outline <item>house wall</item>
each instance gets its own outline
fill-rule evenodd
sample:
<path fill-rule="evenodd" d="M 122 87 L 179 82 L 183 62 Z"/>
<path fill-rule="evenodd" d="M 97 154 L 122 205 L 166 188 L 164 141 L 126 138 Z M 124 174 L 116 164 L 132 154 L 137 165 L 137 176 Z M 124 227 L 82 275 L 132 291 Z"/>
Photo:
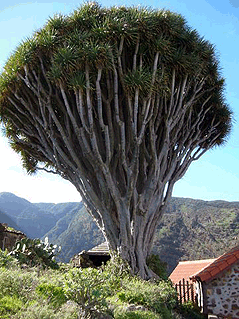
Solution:
<path fill-rule="evenodd" d="M 21 239 L 25 237 L 25 236 L 23 233 L 15 231 L 7 230 L 7 227 L 3 224 L 0 223 L 0 248 L 3 250 L 7 249 L 10 251 L 15 244 L 16 241 Z"/>
<path fill-rule="evenodd" d="M 198 306 L 201 311 L 203 311 L 204 307 L 203 300 L 204 302 L 203 293 L 202 283 L 201 281 L 197 281 L 196 283 L 195 281 L 195 292 L 197 303 Z"/>
<path fill-rule="evenodd" d="M 204 290 L 206 301 L 207 313 L 216 315 L 221 318 L 239 319 L 239 261 L 230 268 L 217 277 L 208 283 L 204 283 Z"/>

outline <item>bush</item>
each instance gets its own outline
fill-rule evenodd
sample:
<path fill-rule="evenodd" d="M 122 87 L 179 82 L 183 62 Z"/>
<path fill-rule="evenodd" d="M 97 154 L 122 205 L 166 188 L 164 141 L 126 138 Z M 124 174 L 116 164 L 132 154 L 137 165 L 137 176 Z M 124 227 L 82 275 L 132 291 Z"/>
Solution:
<path fill-rule="evenodd" d="M 33 268 L 22 269 L 20 268 L 12 270 L 13 269 L 3 269 L 0 273 L 0 318 L 23 319 L 77 319 L 78 317 L 79 310 L 75 304 L 68 304 L 67 299 L 64 293 L 63 288 L 64 275 L 57 270 L 48 269 L 44 270 L 40 273 Z"/>
<path fill-rule="evenodd" d="M 92 315 L 97 313 L 102 312 L 108 311 L 108 305 L 106 299 L 110 293 L 107 282 L 105 274 L 103 274 L 101 270 L 90 268 L 84 269 L 73 269 L 68 272 L 65 277 L 65 284 L 64 291 L 68 299 L 74 301 L 82 310 L 82 318 L 87 318 Z"/>
<path fill-rule="evenodd" d="M 111 274 L 115 279 L 120 277 L 121 278 L 127 277 L 131 274 L 131 270 L 129 264 L 124 260 L 117 254 L 113 254 L 111 258 L 106 264 L 103 268 L 104 271 Z"/>
<path fill-rule="evenodd" d="M 14 247 L 10 254 L 10 255 L 15 257 L 19 262 L 21 264 L 26 264 L 30 266 L 42 266 L 43 268 L 48 267 L 55 269 L 57 269 L 58 265 L 54 258 L 60 249 L 57 250 L 57 246 L 55 245 L 49 244 L 47 237 L 44 242 L 39 239 L 24 238 L 16 242 Z"/>
<path fill-rule="evenodd" d="M 157 283 L 148 282 L 144 281 L 139 278 L 134 277 L 128 280 L 124 280 L 122 289 L 117 295 L 120 301 L 135 304 L 142 305 L 153 311 L 155 311 L 163 316 L 161 318 L 171 318 L 171 310 L 176 304 L 176 293 L 174 289 L 169 282 L 161 281 Z"/>
<path fill-rule="evenodd" d="M 196 312 L 191 312 L 190 307 L 178 309 L 176 308 L 178 312 L 172 315 L 172 310 L 175 306 L 176 302 L 176 292 L 169 282 L 161 280 L 157 282 L 145 281 L 137 277 L 130 276 L 130 270 L 127 265 L 118 257 L 117 257 L 99 269 L 88 268 L 86 269 L 72 268 L 68 265 L 61 265 L 56 271 L 55 269 L 38 267 L 34 268 L 28 267 L 23 269 L 19 267 L 11 268 L 2 267 L 0 273 L 0 318 L 23 319 L 63 319 L 110 318 L 109 314 L 114 310 L 114 319 L 174 319 L 176 315 L 181 317 L 181 313 L 188 313 L 184 318 L 197 319 L 202 317 L 194 317 Z M 129 312 L 122 304 L 129 305 L 129 304 L 142 305 L 147 311 L 140 311 L 136 308 Z M 2 252 L 4 263 L 12 262 L 12 257 Z M 190 318 L 190 313 L 193 314 Z"/>
<path fill-rule="evenodd" d="M 11 316 L 11 319 L 78 319 L 77 309 L 76 306 L 72 305 L 67 305 L 62 307 L 57 311 L 50 306 L 50 305 L 46 304 L 34 303 L 36 304 L 30 306 L 13 316 Z"/>
<path fill-rule="evenodd" d="M 23 302 L 18 298 L 19 297 L 6 295 L 1 298 L 0 299 L 0 317 L 1 319 L 6 318 L 11 318 L 11 315 L 16 313 L 20 310 L 23 305 Z"/>
<path fill-rule="evenodd" d="M 52 304 L 54 308 L 58 308 L 64 304 L 67 300 L 66 296 L 65 295 L 63 287 L 57 286 L 53 284 L 41 283 L 36 288 L 36 293 L 46 299 Z"/>
<path fill-rule="evenodd" d="M 158 314 L 155 313 L 151 311 L 127 311 L 123 308 L 125 307 L 117 307 L 114 312 L 114 318 L 117 319 L 162 319 L 162 317 Z"/>
<path fill-rule="evenodd" d="M 201 312 L 197 305 L 190 301 L 189 301 L 185 303 L 184 303 L 178 307 L 179 313 L 182 314 L 184 319 L 203 319 L 205 318 Z"/>
<path fill-rule="evenodd" d="M 7 250 L 4 251 L 3 252 L 1 248 L 0 250 L 0 267 L 8 267 L 6 268 L 12 267 L 16 267 L 17 265 L 17 261 L 14 257 L 10 256 Z"/>
<path fill-rule="evenodd" d="M 118 255 L 115 254 L 102 268 L 102 276 L 105 277 L 105 281 L 107 281 L 109 295 L 115 294 L 121 287 L 124 279 L 131 277 L 130 272 L 130 268 L 128 264 Z"/>
<path fill-rule="evenodd" d="M 161 279 L 166 280 L 168 279 L 167 268 L 167 263 L 164 262 L 160 260 L 159 256 L 154 254 L 151 254 L 147 259 L 147 264 L 152 271 L 161 278 Z"/>
<path fill-rule="evenodd" d="M 118 297 L 123 301 L 126 301 L 130 303 L 134 303 L 147 306 L 153 309 L 157 310 L 158 305 L 167 304 L 172 309 L 176 304 L 176 293 L 174 289 L 169 282 L 161 281 L 157 283 L 147 282 L 135 277 L 128 280 L 124 281 L 122 291 L 118 293 Z"/>
<path fill-rule="evenodd" d="M 36 272 L 29 272 L 23 271 L 20 269 L 10 270 L 12 269 L 2 269 L 0 273 L 0 298 L 5 296 L 7 295 L 11 297 L 18 296 L 18 298 L 22 300 L 25 303 L 31 300 L 31 299 L 34 295 L 34 288 L 36 285 L 37 280 L 37 276 Z"/>

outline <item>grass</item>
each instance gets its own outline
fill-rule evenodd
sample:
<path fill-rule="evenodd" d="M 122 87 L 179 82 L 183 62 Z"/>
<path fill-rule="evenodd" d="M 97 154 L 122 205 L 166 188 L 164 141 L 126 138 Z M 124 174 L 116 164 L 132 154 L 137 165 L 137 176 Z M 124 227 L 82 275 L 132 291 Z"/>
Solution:
<path fill-rule="evenodd" d="M 102 318 L 127 319 L 171 319 L 184 318 L 177 314 L 176 296 L 175 291 L 170 282 L 162 279 L 155 282 L 146 282 L 137 277 L 130 276 L 127 267 L 122 267 L 119 259 L 115 262 L 109 262 L 104 268 L 94 269 L 90 268 L 84 269 L 74 268 L 69 264 L 62 264 L 58 269 L 54 269 L 37 267 L 27 267 L 23 269 L 12 257 L 5 254 L 0 254 L 0 265 L 3 258 L 2 266 L 0 266 L 0 318 L 7 319 L 94 319 Z"/>

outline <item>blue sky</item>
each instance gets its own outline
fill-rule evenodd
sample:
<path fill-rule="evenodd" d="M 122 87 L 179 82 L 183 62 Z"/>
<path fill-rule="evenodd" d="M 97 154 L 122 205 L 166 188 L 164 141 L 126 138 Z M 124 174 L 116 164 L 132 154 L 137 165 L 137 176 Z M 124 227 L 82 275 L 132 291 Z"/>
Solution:
<path fill-rule="evenodd" d="M 196 29 L 199 33 L 216 46 L 222 69 L 222 73 L 226 80 L 226 89 L 225 93 L 227 101 L 234 113 L 234 124 L 232 132 L 226 145 L 209 151 L 200 159 L 192 164 L 183 178 L 175 185 L 173 196 L 184 197 L 207 200 L 218 200 L 239 201 L 239 83 L 238 79 L 239 69 L 239 0 L 207 0 L 194 1 L 190 0 L 152 1 L 140 1 L 132 0 L 125 1 L 106 0 L 98 2 L 104 6 L 119 5 L 138 5 L 149 6 L 153 8 L 165 8 L 181 14 L 185 17 L 191 27 Z M 80 201 L 80 195 L 71 184 L 58 177 L 45 173 L 39 173 L 34 176 L 28 176 L 21 167 L 20 158 L 9 148 L 7 140 L 0 134 L 0 192 L 10 192 L 34 202 L 57 202 Z M 32 35 L 34 31 L 43 26 L 47 19 L 55 13 L 68 14 L 78 7 L 82 2 L 72 0 L 66 3 L 62 1 L 52 2 L 47 1 L 23 2 L 9 0 L 0 3 L 0 69 L 2 68 L 13 50 L 21 41 Z"/>

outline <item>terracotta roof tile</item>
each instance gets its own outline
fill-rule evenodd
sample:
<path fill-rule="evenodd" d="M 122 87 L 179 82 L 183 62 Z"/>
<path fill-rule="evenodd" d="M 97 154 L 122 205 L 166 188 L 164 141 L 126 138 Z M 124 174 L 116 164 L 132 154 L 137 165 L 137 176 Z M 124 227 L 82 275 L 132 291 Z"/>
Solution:
<path fill-rule="evenodd" d="M 209 264 L 213 262 L 216 259 L 209 259 L 205 260 L 187 261 L 181 261 L 173 271 L 169 277 L 173 283 L 174 284 L 179 283 L 179 281 L 183 279 L 188 280 L 190 280 L 190 276 L 191 276 L 196 272 L 200 271 L 201 270 Z"/>
<path fill-rule="evenodd" d="M 205 281 L 205 282 L 209 281 L 213 279 L 222 272 L 227 270 L 228 269 L 235 263 L 239 261 L 239 245 L 238 245 L 226 253 L 219 257 L 203 269 L 195 272 L 193 276 L 189 277 L 195 281 L 198 277 L 201 281 Z"/>
<path fill-rule="evenodd" d="M 232 256 L 229 256 L 226 260 L 224 257 L 224 262 L 225 262 L 229 265 L 230 265 L 237 261 L 239 259 L 235 257 L 237 256 L 230 255 Z"/>
<path fill-rule="evenodd" d="M 212 276 L 216 276 L 218 272 L 219 267 L 218 269 L 218 267 L 215 267 L 213 268 L 209 271 L 211 275 Z"/>

